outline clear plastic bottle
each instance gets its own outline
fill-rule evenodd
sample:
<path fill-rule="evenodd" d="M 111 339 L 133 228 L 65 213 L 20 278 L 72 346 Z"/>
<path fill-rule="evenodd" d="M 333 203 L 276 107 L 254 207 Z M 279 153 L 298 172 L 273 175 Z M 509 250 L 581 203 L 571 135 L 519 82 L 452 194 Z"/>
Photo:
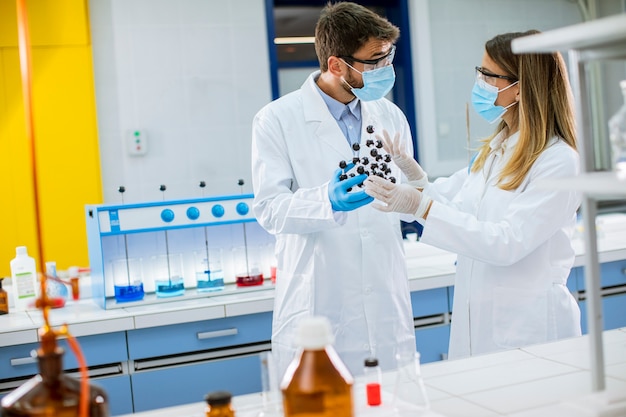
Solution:
<path fill-rule="evenodd" d="M 612 156 L 614 167 L 620 177 L 626 177 L 626 80 L 622 80 L 620 84 L 624 102 L 622 106 L 609 120 L 609 128 L 610 140 L 612 147 Z"/>
<path fill-rule="evenodd" d="M 367 404 L 370 406 L 376 406 L 380 405 L 382 401 L 381 392 L 382 373 L 377 358 L 367 358 L 364 362 L 364 369 L 365 389 Z"/>
<path fill-rule="evenodd" d="M 12 277 L 15 311 L 24 311 L 28 309 L 31 303 L 34 303 L 37 296 L 37 278 L 36 263 L 34 259 L 28 255 L 26 246 L 18 246 L 16 249 L 16 257 L 10 263 Z"/>
<path fill-rule="evenodd" d="M 205 395 L 205 401 L 207 402 L 206 413 L 205 411 L 206 417 L 235 417 L 235 413 L 233 407 L 232 409 L 231 400 L 232 396 L 230 392 L 224 391 L 216 391 Z"/>
<path fill-rule="evenodd" d="M 300 322 L 296 341 L 300 349 L 296 357 L 289 366 L 286 372 L 281 385 L 283 396 L 284 417 L 354 417 L 354 410 L 352 396 L 353 377 L 345 366 L 332 346 L 332 337 L 330 324 L 325 317 L 307 317 Z"/>

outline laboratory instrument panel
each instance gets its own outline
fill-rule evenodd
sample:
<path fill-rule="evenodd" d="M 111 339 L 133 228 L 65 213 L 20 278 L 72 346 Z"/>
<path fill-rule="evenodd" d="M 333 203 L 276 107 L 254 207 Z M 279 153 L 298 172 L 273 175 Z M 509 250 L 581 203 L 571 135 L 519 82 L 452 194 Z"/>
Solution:
<path fill-rule="evenodd" d="M 275 279 L 274 237 L 266 232 L 256 221 L 251 210 L 253 195 L 239 195 L 129 204 L 86 205 L 86 217 L 93 297 L 97 304 L 106 309 L 119 308 L 141 304 L 153 304 L 261 288 Z"/>

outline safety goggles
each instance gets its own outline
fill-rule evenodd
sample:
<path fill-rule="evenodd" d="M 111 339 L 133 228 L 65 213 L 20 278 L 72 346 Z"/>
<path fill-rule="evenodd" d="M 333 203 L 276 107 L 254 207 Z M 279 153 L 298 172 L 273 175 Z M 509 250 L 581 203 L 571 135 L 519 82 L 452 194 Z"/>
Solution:
<path fill-rule="evenodd" d="M 477 66 L 475 68 L 476 74 L 476 78 L 484 80 L 484 82 L 490 85 L 495 85 L 498 78 L 499 79 L 504 79 L 513 82 L 519 81 L 515 78 L 510 76 L 495 74 L 488 71 L 481 67 Z"/>
<path fill-rule="evenodd" d="M 338 56 L 346 61 L 353 62 L 358 62 L 364 65 L 363 72 L 385 67 L 386 65 L 391 65 L 394 59 L 396 47 L 392 45 L 388 53 L 385 55 L 379 58 L 368 60 L 363 60 L 355 58 L 351 56 Z"/>

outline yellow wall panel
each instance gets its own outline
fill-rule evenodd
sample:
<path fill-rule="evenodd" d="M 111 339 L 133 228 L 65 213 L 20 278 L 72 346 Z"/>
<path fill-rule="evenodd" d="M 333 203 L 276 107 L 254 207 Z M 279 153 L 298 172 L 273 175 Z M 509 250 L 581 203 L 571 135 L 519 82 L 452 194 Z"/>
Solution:
<path fill-rule="evenodd" d="M 27 10 L 29 21 L 29 29 L 32 45 L 37 46 L 70 45 L 86 45 L 90 43 L 88 21 L 87 0 L 26 0 Z M 17 47 L 18 43 L 17 30 L 17 15 L 16 0 L 0 0 L 0 47 Z"/>
<path fill-rule="evenodd" d="M 2 198 L 0 224 L 0 276 L 10 276 L 9 262 L 15 255 L 15 247 L 21 245 L 27 245 L 32 256 L 37 256 L 36 245 L 36 232 L 34 220 L 35 216 L 33 197 L 31 167 L 29 155 L 29 144 L 27 140 L 17 50 L 9 50 L 3 49 L 1 53 L 2 61 L 2 69 L 0 73 L 2 85 L 2 96 L 0 100 L 3 104 L 0 108 L 0 139 L 6 152 L 0 152 L 0 159 L 1 171 L 8 174 L 0 176 L 0 187 Z"/>
<path fill-rule="evenodd" d="M 33 84 L 33 97 L 38 187 L 43 248 L 46 260 L 55 260 L 60 270 L 72 265 L 88 266 L 88 256 L 84 209 L 85 204 L 101 203 L 102 199 L 91 49 L 89 41 L 85 0 L 28 0 L 32 42 L 47 46 L 32 48 Z M 10 275 L 9 261 L 15 256 L 15 246 L 28 245 L 30 255 L 38 259 L 30 147 L 30 142 L 26 135 L 26 124 L 18 55 L 17 40 L 7 42 L 7 27 L 12 25 L 17 30 L 14 0 L 0 0 L 0 139 L 6 152 L 0 152 L 0 276 Z"/>

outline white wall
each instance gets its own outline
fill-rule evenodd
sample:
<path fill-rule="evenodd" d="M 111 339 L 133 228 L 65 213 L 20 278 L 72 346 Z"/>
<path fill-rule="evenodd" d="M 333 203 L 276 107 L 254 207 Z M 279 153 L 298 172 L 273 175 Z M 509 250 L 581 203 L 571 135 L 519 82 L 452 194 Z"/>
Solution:
<path fill-rule="evenodd" d="M 211 1 L 203 0 L 90 0 L 90 11 L 104 200 L 109 203 L 121 202 L 118 186 L 125 185 L 124 202 L 131 202 L 200 197 L 202 193 L 198 185 L 201 180 L 206 181 L 205 195 L 225 195 L 251 192 L 250 173 L 250 135 L 253 116 L 265 104 L 271 100 L 271 90 L 264 0 Z M 144 156 L 129 156 L 126 150 L 127 131 L 144 130 L 148 136 L 148 153 Z M 236 184 L 239 178 L 246 180 L 243 189 Z M 168 186 L 165 195 L 158 189 L 161 184 Z"/>
<path fill-rule="evenodd" d="M 122 201 L 116 188 L 126 186 L 124 202 L 200 197 L 199 180 L 207 181 L 206 195 L 226 195 L 252 191 L 250 180 L 250 134 L 253 115 L 271 99 L 271 89 L 264 0 L 215 1 L 211 0 L 90 0 L 90 9 L 104 200 L 110 203 Z M 499 33 L 532 29 L 547 30 L 581 22 L 582 18 L 575 0 L 411 0 L 409 4 L 420 160 L 431 177 L 449 174 L 465 166 L 469 155 L 466 128 L 466 109 L 474 79 L 474 67 L 480 64 L 485 41 Z M 142 129 L 148 134 L 149 153 L 145 156 L 131 158 L 125 150 L 127 131 Z M 313 68 L 280 71 L 280 94 L 296 89 Z M 475 148 L 478 139 L 489 134 L 493 128 L 477 116 L 469 106 L 471 148 Z M 602 0 L 601 5 L 616 3 L 609 14 L 623 10 L 623 0 Z M 623 63 L 617 71 L 617 79 L 626 78 Z M 161 183 L 168 186 L 165 196 L 158 190 Z M 239 177 L 247 182 L 242 189 L 236 184 Z"/>
<path fill-rule="evenodd" d="M 475 77 L 473 68 L 480 65 L 484 51 L 485 42 L 497 34 L 534 29 L 543 31 L 582 22 L 581 16 L 576 3 L 569 0 L 413 0 L 409 2 L 413 55 L 418 132 L 418 145 L 420 161 L 430 177 L 447 175 L 467 165 L 469 157 L 477 146 L 477 140 L 490 134 L 494 128 L 479 117 L 471 107 L 470 96 Z M 466 127 L 466 108 L 469 104 L 470 145 Z"/>

